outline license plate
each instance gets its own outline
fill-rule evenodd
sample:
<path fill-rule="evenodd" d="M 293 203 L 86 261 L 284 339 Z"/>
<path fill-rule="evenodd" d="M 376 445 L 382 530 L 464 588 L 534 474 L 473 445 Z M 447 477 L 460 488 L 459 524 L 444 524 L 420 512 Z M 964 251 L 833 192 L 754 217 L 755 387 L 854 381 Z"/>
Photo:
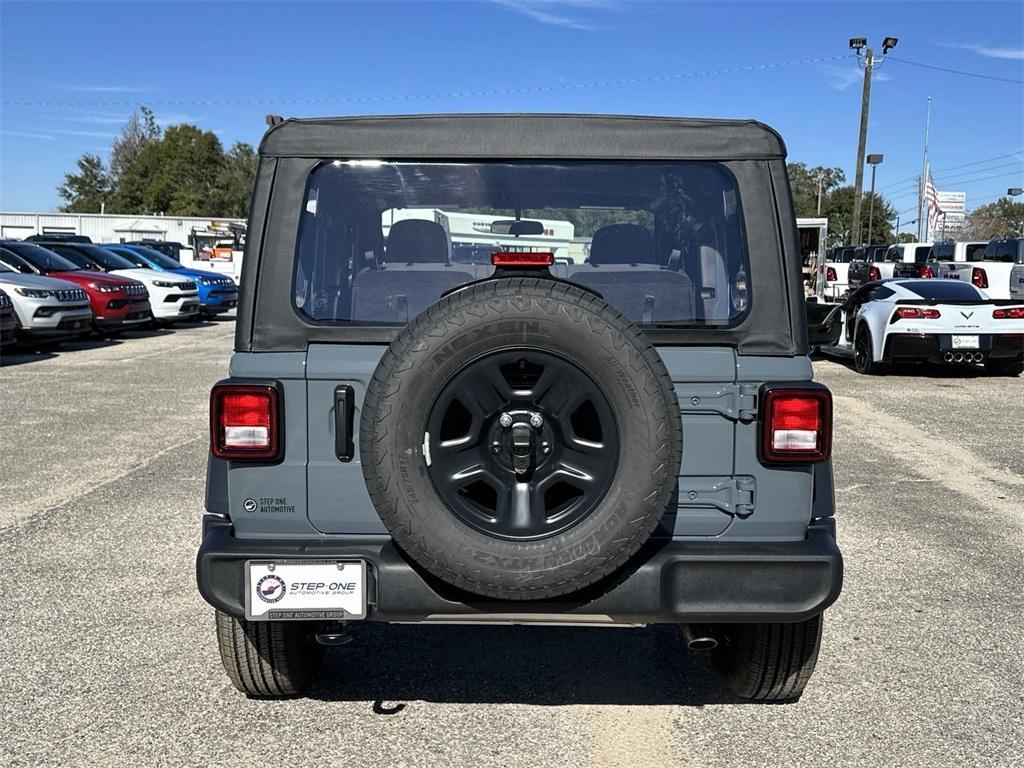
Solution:
<path fill-rule="evenodd" d="M 246 618 L 250 620 L 310 619 L 363 619 L 366 615 L 366 561 L 350 561 L 320 560 L 295 562 L 246 561 Z"/>
<path fill-rule="evenodd" d="M 952 347 L 955 349 L 979 349 L 979 337 L 976 335 L 952 335 Z"/>

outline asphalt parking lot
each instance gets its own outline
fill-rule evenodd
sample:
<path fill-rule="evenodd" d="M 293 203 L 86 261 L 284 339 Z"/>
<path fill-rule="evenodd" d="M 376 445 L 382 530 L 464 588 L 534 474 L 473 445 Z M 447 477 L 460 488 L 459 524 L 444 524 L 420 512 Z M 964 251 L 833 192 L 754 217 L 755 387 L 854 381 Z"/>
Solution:
<path fill-rule="evenodd" d="M 249 701 L 231 687 L 218 661 L 211 612 L 194 589 L 193 559 L 202 505 L 208 386 L 226 373 L 234 324 L 225 320 L 172 332 L 135 332 L 114 343 L 84 343 L 56 354 L 7 355 L 1 368 L 0 592 L 3 596 L 0 765 L 172 765 L 501 766 L 1024 765 L 1024 450 L 1024 380 L 934 371 L 866 378 L 833 361 L 816 361 L 816 374 L 836 395 L 835 460 L 839 532 L 847 566 L 845 592 L 827 616 L 823 657 L 802 701 L 778 707 L 741 703 L 717 691 L 706 658 L 684 652 L 674 628 L 614 629 L 357 626 L 353 643 L 330 650 L 323 682 L 305 699 L 280 702 Z"/>

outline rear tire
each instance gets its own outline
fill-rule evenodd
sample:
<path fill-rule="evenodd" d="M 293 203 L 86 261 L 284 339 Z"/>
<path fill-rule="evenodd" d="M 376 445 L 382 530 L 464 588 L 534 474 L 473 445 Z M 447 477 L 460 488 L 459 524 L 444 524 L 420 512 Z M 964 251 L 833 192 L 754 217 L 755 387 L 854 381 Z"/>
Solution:
<path fill-rule="evenodd" d="M 230 680 L 238 690 L 250 696 L 268 698 L 293 696 L 303 693 L 314 680 L 322 665 L 323 649 L 312 637 L 311 624 L 304 622 L 280 621 L 252 622 L 236 618 L 216 610 L 216 631 L 219 650 L 223 666 Z"/>
<path fill-rule="evenodd" d="M 720 625 L 716 627 L 719 645 L 713 652 L 713 662 L 728 689 L 737 696 L 745 699 L 779 702 L 799 699 L 814 670 L 821 644 L 823 617 L 819 615 L 808 620 L 796 623 L 750 624 Z"/>
<path fill-rule="evenodd" d="M 857 372 L 866 375 L 878 375 L 882 369 L 881 364 L 873 360 L 873 345 L 870 331 L 862 324 L 856 329 L 854 343 L 854 367 Z"/>
<path fill-rule="evenodd" d="M 1017 377 L 1024 373 L 1024 362 L 1016 361 L 988 360 L 985 364 L 985 368 L 988 373 L 992 375 L 1001 376 Z"/>

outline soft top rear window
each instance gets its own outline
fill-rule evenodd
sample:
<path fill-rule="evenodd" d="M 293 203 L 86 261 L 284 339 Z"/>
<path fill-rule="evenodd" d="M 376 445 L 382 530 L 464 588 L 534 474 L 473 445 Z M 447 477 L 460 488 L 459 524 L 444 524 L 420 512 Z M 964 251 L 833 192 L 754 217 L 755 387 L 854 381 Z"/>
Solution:
<path fill-rule="evenodd" d="M 309 320 L 326 324 L 404 325 L 450 289 L 493 274 L 490 257 L 494 251 L 534 251 L 554 253 L 553 275 L 595 290 L 635 322 L 652 327 L 731 326 L 748 310 L 750 273 L 739 192 L 734 177 L 723 164 L 712 162 L 440 162 L 328 161 L 311 173 L 300 226 L 293 286 L 295 308 Z"/>

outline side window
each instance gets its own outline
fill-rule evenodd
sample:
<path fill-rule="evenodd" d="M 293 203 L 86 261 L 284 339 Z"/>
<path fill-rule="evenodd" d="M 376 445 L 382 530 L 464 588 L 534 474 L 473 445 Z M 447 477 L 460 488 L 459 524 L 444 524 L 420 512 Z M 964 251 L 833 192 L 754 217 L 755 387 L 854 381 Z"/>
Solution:
<path fill-rule="evenodd" d="M 890 248 L 886 254 L 884 260 L 887 262 L 892 262 L 899 261 L 899 249 L 895 248 Z"/>
<path fill-rule="evenodd" d="M 876 288 L 870 299 L 871 300 L 880 300 L 888 298 L 894 295 L 894 291 L 886 286 L 881 286 Z"/>

